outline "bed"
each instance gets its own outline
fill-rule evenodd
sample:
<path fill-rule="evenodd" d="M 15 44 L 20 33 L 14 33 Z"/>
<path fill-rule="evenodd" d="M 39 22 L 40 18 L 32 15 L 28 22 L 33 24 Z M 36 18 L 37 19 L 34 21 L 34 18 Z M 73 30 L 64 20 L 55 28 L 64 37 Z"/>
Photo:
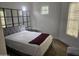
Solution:
<path fill-rule="evenodd" d="M 33 44 L 29 42 L 31 42 L 36 38 L 40 36 L 42 33 L 39 32 L 35 32 L 23 30 L 23 31 L 15 33 L 5 36 L 7 46 L 12 48 L 23 53 L 34 56 L 40 56 L 44 55 L 44 54 L 47 50 L 52 42 L 53 37 L 51 36 L 53 35 L 48 35 L 45 39 L 41 44 Z"/>

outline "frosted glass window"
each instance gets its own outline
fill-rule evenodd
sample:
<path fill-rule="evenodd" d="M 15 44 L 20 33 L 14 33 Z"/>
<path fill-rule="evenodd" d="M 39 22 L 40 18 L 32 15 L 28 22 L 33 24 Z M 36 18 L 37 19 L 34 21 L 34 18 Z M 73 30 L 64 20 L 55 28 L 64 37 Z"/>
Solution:
<path fill-rule="evenodd" d="M 79 3 L 71 3 L 69 7 L 68 22 L 67 23 L 67 29 L 66 33 L 69 35 L 77 38 L 78 37 L 79 27 Z"/>
<path fill-rule="evenodd" d="M 27 17 L 24 17 L 24 22 L 28 21 L 27 20 Z"/>
<path fill-rule="evenodd" d="M 6 22 L 7 24 L 11 24 L 12 26 L 12 18 L 6 18 Z"/>
<path fill-rule="evenodd" d="M 22 16 L 22 11 L 19 11 L 19 16 Z"/>
<path fill-rule="evenodd" d="M 18 26 L 18 23 L 15 23 L 14 26 Z"/>
<path fill-rule="evenodd" d="M 17 16 L 17 10 L 12 10 L 13 16 Z"/>
<path fill-rule="evenodd" d="M 22 17 L 19 17 L 20 26 L 21 25 L 23 25 L 23 21 Z"/>
<path fill-rule="evenodd" d="M 18 18 L 14 17 L 13 19 L 14 23 L 18 23 Z"/>
<path fill-rule="evenodd" d="M 7 27 L 12 27 L 12 25 L 7 25 Z"/>
<path fill-rule="evenodd" d="M 24 23 L 25 27 L 27 27 L 27 23 L 28 22 Z"/>
<path fill-rule="evenodd" d="M 26 16 L 26 11 L 23 11 L 23 16 Z"/>
<path fill-rule="evenodd" d="M 41 9 L 41 14 L 48 14 L 49 12 L 49 7 L 47 6 L 42 6 Z"/>
<path fill-rule="evenodd" d="M 5 9 L 5 16 L 10 16 L 11 18 L 11 10 Z"/>
<path fill-rule="evenodd" d="M 30 17 L 29 12 L 30 11 L 23 11 L 20 9 L 16 9 L 4 8 L 0 8 L 0 15 L 1 25 L 3 28 L 7 27 L 5 28 L 9 27 L 22 25 L 26 25 L 26 27 L 28 27 L 27 24 L 28 24 L 27 20 L 28 21 Z M 29 22 L 31 22 L 30 20 Z"/>

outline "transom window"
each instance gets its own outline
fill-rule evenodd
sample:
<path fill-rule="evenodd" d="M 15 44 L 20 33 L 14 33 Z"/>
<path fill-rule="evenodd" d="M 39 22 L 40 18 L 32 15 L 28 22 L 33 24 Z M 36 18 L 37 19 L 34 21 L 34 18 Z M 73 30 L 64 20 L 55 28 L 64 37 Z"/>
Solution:
<path fill-rule="evenodd" d="M 41 9 L 41 14 L 49 14 L 49 7 L 47 6 L 42 6 Z"/>

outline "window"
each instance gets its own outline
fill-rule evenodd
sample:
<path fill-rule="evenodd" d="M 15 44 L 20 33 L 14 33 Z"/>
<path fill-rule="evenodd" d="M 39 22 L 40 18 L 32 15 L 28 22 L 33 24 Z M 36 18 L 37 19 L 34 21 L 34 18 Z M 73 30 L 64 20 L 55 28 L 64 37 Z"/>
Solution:
<path fill-rule="evenodd" d="M 70 3 L 69 9 L 68 20 L 67 25 L 67 29 L 66 33 L 69 35 L 77 38 L 78 37 L 79 27 L 79 3 Z"/>
<path fill-rule="evenodd" d="M 4 8 L 0 8 L 0 18 L 2 25 L 3 28 L 7 27 L 11 27 L 15 26 L 24 25 L 28 28 L 30 26 L 31 28 L 31 25 L 29 23 L 31 23 L 30 15 L 29 16 L 29 11 L 24 11 L 21 9 L 16 9 Z M 28 25 L 27 26 L 27 24 L 28 24 Z M 30 22 L 29 22 L 29 21 L 30 21 Z"/>
<path fill-rule="evenodd" d="M 47 6 L 42 6 L 41 9 L 41 14 L 48 14 L 49 12 L 49 7 Z"/>
<path fill-rule="evenodd" d="M 1 19 L 1 24 L 3 28 L 7 27 L 5 25 L 5 23 L 3 11 L 4 10 L 0 9 L 0 19 L 1 17 L 0 21 Z"/>

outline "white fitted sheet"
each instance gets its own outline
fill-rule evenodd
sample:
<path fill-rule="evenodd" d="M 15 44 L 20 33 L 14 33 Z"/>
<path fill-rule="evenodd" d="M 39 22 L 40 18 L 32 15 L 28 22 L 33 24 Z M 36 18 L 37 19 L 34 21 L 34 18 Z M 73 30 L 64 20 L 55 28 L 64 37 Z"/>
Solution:
<path fill-rule="evenodd" d="M 35 55 L 39 56 L 43 55 L 47 50 L 51 43 L 53 38 L 51 35 L 48 36 L 44 42 L 39 45 L 33 44 L 28 43 L 33 40 L 35 38 L 41 34 L 42 33 L 37 32 L 23 31 L 21 32 L 9 35 L 5 37 L 7 45 L 12 48 L 17 50 L 23 53 L 35 56 L 37 56 Z"/>

